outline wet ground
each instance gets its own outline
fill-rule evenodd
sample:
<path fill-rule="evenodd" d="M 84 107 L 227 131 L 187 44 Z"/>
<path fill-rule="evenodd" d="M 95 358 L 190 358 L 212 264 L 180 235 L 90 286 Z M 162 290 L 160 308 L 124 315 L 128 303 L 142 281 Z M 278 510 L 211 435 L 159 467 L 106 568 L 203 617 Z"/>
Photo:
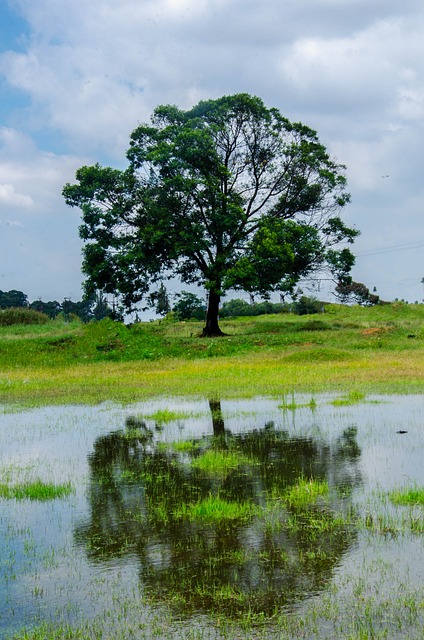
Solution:
<path fill-rule="evenodd" d="M 56 483 L 70 482 L 74 490 L 70 496 L 47 501 L 0 499 L 0 638 L 44 621 L 75 624 L 98 620 L 101 629 L 132 628 L 133 637 L 165 637 L 163 617 L 171 637 L 188 637 L 196 628 L 203 637 L 218 637 L 217 617 L 243 624 L 247 620 L 268 622 L 268 638 L 284 616 L 309 620 L 299 638 L 334 637 L 334 625 L 343 630 L 339 637 L 418 638 L 423 636 L 424 600 L 423 506 L 395 507 L 389 499 L 389 491 L 424 486 L 424 397 L 418 396 L 355 399 L 319 396 L 278 399 L 184 401 L 169 399 L 125 407 L 107 404 L 96 407 L 72 406 L 5 412 L 0 417 L 0 483 L 16 484 L 36 479 Z"/>

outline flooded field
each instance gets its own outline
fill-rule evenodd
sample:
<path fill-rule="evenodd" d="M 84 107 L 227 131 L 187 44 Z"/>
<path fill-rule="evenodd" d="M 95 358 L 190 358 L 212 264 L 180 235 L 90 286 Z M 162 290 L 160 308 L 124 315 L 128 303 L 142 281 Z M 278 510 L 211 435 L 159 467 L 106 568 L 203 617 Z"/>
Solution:
<path fill-rule="evenodd" d="M 29 411 L 4 412 L 0 417 L 0 637 L 5 638 L 45 623 L 85 627 L 88 637 L 146 638 L 219 638 L 223 637 L 334 638 L 356 639 L 424 637 L 424 400 L 422 396 L 363 398 L 352 395 L 228 401 L 214 398 L 200 401 L 164 400 L 123 407 L 117 405 L 48 407 Z"/>

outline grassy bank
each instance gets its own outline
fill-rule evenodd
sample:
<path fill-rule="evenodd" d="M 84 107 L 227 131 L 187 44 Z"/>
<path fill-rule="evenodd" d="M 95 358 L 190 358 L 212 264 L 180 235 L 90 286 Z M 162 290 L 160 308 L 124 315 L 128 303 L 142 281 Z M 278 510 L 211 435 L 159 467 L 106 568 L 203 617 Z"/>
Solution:
<path fill-rule="evenodd" d="M 309 316 L 297 316 L 289 314 L 236 319 L 220 323 L 228 336 L 210 340 L 200 337 L 201 323 L 174 323 L 160 322 L 142 323 L 128 327 L 108 320 L 87 325 L 58 322 L 26 327 L 21 325 L 0 328 L 0 402 L 30 405 L 67 402 L 100 402 L 105 400 L 132 401 L 159 395 L 232 396 L 283 395 L 293 391 L 315 393 L 329 390 L 337 392 L 357 391 L 363 393 L 416 393 L 424 391 L 424 305 L 395 304 L 370 308 L 328 305 L 324 314 Z"/>

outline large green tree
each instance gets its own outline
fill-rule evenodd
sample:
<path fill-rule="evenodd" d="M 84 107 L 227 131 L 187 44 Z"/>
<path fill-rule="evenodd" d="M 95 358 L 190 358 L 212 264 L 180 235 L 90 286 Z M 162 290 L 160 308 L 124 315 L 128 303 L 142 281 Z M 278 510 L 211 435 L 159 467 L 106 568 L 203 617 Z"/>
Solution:
<path fill-rule="evenodd" d="M 346 277 L 354 261 L 352 253 L 341 245 L 344 241 L 352 242 L 358 232 L 342 223 L 340 212 L 349 200 L 343 166 L 332 160 L 314 131 L 301 123 L 292 123 L 275 108 L 267 108 L 261 99 L 243 93 L 203 102 L 186 112 L 174 106 L 159 106 L 155 110 L 150 123 L 137 127 L 131 135 L 127 170 L 118 170 L 98 165 L 80 168 L 76 173 L 77 183 L 65 185 L 63 193 L 67 203 L 82 209 L 81 238 L 85 241 L 83 267 L 88 292 L 97 289 L 120 294 L 128 310 L 164 278 L 179 277 L 183 283 L 201 285 L 207 290 L 209 299 L 204 335 L 219 335 L 218 314 L 221 295 L 230 288 L 266 295 L 273 291 L 292 291 L 299 279 L 316 270 L 329 267 L 337 281 Z"/>

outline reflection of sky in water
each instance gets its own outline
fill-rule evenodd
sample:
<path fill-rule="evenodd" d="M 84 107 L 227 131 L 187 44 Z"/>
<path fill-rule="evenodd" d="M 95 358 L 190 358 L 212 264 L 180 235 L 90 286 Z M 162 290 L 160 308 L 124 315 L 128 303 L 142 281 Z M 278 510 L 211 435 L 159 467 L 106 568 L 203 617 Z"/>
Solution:
<path fill-rule="evenodd" d="M 97 437 L 124 428 L 125 417 L 136 415 L 143 418 L 159 440 L 166 441 L 193 438 L 213 433 L 208 401 L 168 400 L 123 407 L 107 404 L 96 407 L 51 407 L 0 415 L 0 471 L 10 473 L 12 478 L 40 478 L 46 481 L 72 482 L 77 492 L 68 498 L 45 503 L 0 500 L 0 638 L 7 628 L 15 629 L 37 617 L 73 621 L 85 616 L 90 617 L 109 606 L 113 584 L 129 591 L 138 588 L 138 569 L 130 555 L 92 568 L 82 549 L 75 548 L 73 534 L 75 526 L 89 515 L 87 496 L 89 477 L 88 458 Z M 424 442 L 423 396 L 379 398 L 379 402 L 363 402 L 350 406 L 332 406 L 330 397 L 316 396 L 317 408 L 313 411 L 307 407 L 291 410 L 278 409 L 278 401 L 266 399 L 231 401 L 221 400 L 226 429 L 235 434 L 260 428 L 272 421 L 277 429 L 284 429 L 292 437 L 310 437 L 330 444 L 336 442 L 346 428 L 356 426 L 356 440 L 361 452 L 357 464 L 362 483 L 355 489 L 353 499 L 358 504 L 365 504 L 373 492 L 424 484 L 423 446 Z M 412 581 L 419 580 L 422 564 L 415 562 L 422 544 L 413 540 L 402 546 L 394 541 L 399 562 Z M 356 544 L 344 558 L 334 580 L 340 580 L 346 570 L 355 572 L 360 557 L 362 562 L 366 550 Z M 147 416 L 164 409 L 188 414 L 172 423 L 159 425 Z M 156 556 L 165 562 L 161 549 L 152 545 L 147 549 L 153 560 Z M 296 403 L 309 402 L 310 397 L 297 397 Z"/>

